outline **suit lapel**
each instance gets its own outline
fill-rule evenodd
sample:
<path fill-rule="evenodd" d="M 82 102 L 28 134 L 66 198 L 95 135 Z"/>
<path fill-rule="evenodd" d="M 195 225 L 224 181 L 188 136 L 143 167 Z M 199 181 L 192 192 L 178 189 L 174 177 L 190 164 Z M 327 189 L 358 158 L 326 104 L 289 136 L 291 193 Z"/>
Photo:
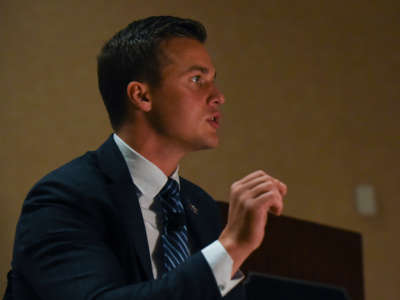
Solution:
<path fill-rule="evenodd" d="M 126 163 L 112 136 L 97 150 L 97 153 L 100 169 L 109 180 L 108 188 L 110 200 L 114 204 L 121 219 L 122 225 L 129 242 L 130 253 L 137 255 L 138 263 L 142 268 L 147 280 L 153 279 L 152 267 L 145 228 L 142 214 L 138 199 L 138 191 L 136 187 L 133 183 Z M 181 178 L 181 196 L 185 209 L 191 241 L 193 253 L 197 252 L 218 238 L 218 233 L 219 226 L 215 222 L 215 215 L 210 213 L 211 208 L 206 202 L 202 201 L 204 196 L 196 193 L 191 185 Z"/>
<path fill-rule="evenodd" d="M 192 253 L 199 251 L 206 246 L 217 239 L 218 233 L 215 222 L 214 218 L 208 218 L 209 215 L 207 211 L 211 207 L 204 207 L 200 197 L 191 191 L 190 187 L 186 184 L 184 179 L 181 179 L 181 197 L 184 204 L 187 221 L 192 244 Z"/>
<path fill-rule="evenodd" d="M 137 253 L 139 264 L 142 268 L 148 280 L 153 279 L 151 263 L 145 228 L 142 214 L 138 199 L 137 188 L 133 183 L 124 159 L 113 139 L 112 135 L 97 151 L 100 167 L 105 175 L 110 180 L 108 188 L 110 199 L 115 205 L 120 216 L 122 225 L 129 242 L 129 246 L 132 254 Z"/>

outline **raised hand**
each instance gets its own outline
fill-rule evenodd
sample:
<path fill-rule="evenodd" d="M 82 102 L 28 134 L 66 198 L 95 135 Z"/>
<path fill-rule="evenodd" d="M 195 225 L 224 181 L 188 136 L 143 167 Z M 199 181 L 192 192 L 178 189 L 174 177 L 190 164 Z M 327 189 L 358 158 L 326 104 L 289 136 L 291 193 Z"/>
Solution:
<path fill-rule="evenodd" d="M 243 178 L 233 183 L 230 190 L 228 222 L 220 236 L 219 240 L 225 248 L 234 261 L 232 274 L 236 273 L 240 266 L 252 252 L 260 246 L 264 238 L 265 232 L 265 228 L 269 212 L 279 216 L 283 209 L 283 198 L 287 192 L 287 188 L 285 184 L 267 174 L 263 171 L 259 170 L 251 173 Z"/>

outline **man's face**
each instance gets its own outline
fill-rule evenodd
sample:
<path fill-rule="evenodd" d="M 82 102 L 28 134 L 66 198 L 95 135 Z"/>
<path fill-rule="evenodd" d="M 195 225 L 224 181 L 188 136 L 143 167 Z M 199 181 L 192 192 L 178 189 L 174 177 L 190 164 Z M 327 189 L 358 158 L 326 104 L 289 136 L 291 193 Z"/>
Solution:
<path fill-rule="evenodd" d="M 161 82 L 159 86 L 150 90 L 152 101 L 152 108 L 149 114 L 150 120 L 160 139 L 187 153 L 187 152 L 216 147 L 219 141 L 217 133 L 221 117 L 219 110 L 224 101 L 224 97 L 215 86 L 215 69 L 203 44 L 193 39 L 185 38 L 173 38 L 161 44 L 163 54 L 161 76 Z"/>

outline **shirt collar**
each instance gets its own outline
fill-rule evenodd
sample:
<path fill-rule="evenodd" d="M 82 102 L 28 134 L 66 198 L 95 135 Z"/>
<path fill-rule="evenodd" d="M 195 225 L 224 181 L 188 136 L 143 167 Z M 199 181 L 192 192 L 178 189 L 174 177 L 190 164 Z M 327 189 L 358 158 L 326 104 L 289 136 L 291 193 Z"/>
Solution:
<path fill-rule="evenodd" d="M 163 187 L 167 182 L 168 178 L 157 166 L 143 156 L 137 152 L 121 139 L 118 135 L 114 133 L 113 136 L 114 140 L 122 154 L 126 162 L 131 176 L 134 183 L 138 188 L 142 194 L 146 195 L 148 198 L 152 199 L 160 192 Z M 179 165 L 171 176 L 171 178 L 177 181 L 178 185 L 180 184 L 178 170 L 179 172 Z"/>

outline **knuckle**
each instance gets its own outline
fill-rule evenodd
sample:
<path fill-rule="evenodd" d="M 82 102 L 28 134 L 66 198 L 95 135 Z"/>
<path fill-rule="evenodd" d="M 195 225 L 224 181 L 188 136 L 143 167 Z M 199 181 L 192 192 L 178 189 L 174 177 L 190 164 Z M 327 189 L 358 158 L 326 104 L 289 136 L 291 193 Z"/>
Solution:
<path fill-rule="evenodd" d="M 266 192 L 259 197 L 261 203 L 263 203 L 265 205 L 270 202 L 272 198 L 271 197 L 272 195 L 270 191 L 269 191 L 267 192 Z"/>
<path fill-rule="evenodd" d="M 276 192 L 272 190 L 272 191 L 269 192 L 269 198 L 271 202 L 273 202 L 277 200 L 277 196 Z"/>
<path fill-rule="evenodd" d="M 258 173 L 256 174 L 262 176 L 267 175 L 265 172 L 266 171 L 264 171 L 260 169 L 261 170 L 258 170 L 254 173 Z"/>
<path fill-rule="evenodd" d="M 231 189 L 235 189 L 238 185 L 238 181 L 236 181 L 231 184 Z"/>
<path fill-rule="evenodd" d="M 231 193 L 236 194 L 240 191 L 240 186 L 238 182 L 234 182 L 231 186 L 230 189 Z"/>
<path fill-rule="evenodd" d="M 240 193 L 238 196 L 238 199 L 239 201 L 244 203 L 245 202 L 249 202 L 247 201 L 249 198 L 249 193 L 247 192 L 242 192 L 244 193 Z"/>
<path fill-rule="evenodd" d="M 248 199 L 244 199 L 246 200 L 242 201 L 242 207 L 245 211 L 249 211 L 253 209 L 253 205 L 252 201 L 248 201 Z"/>
<path fill-rule="evenodd" d="M 269 180 L 265 182 L 265 185 L 270 188 L 272 188 L 274 185 L 275 184 L 271 181 Z"/>
<path fill-rule="evenodd" d="M 274 190 L 273 192 L 274 196 L 274 200 L 278 201 L 276 202 L 281 202 L 281 196 L 278 190 Z"/>
<path fill-rule="evenodd" d="M 264 192 L 264 193 L 269 191 L 271 188 L 271 184 L 268 182 L 264 182 L 260 183 L 257 187 L 257 192 Z"/>

